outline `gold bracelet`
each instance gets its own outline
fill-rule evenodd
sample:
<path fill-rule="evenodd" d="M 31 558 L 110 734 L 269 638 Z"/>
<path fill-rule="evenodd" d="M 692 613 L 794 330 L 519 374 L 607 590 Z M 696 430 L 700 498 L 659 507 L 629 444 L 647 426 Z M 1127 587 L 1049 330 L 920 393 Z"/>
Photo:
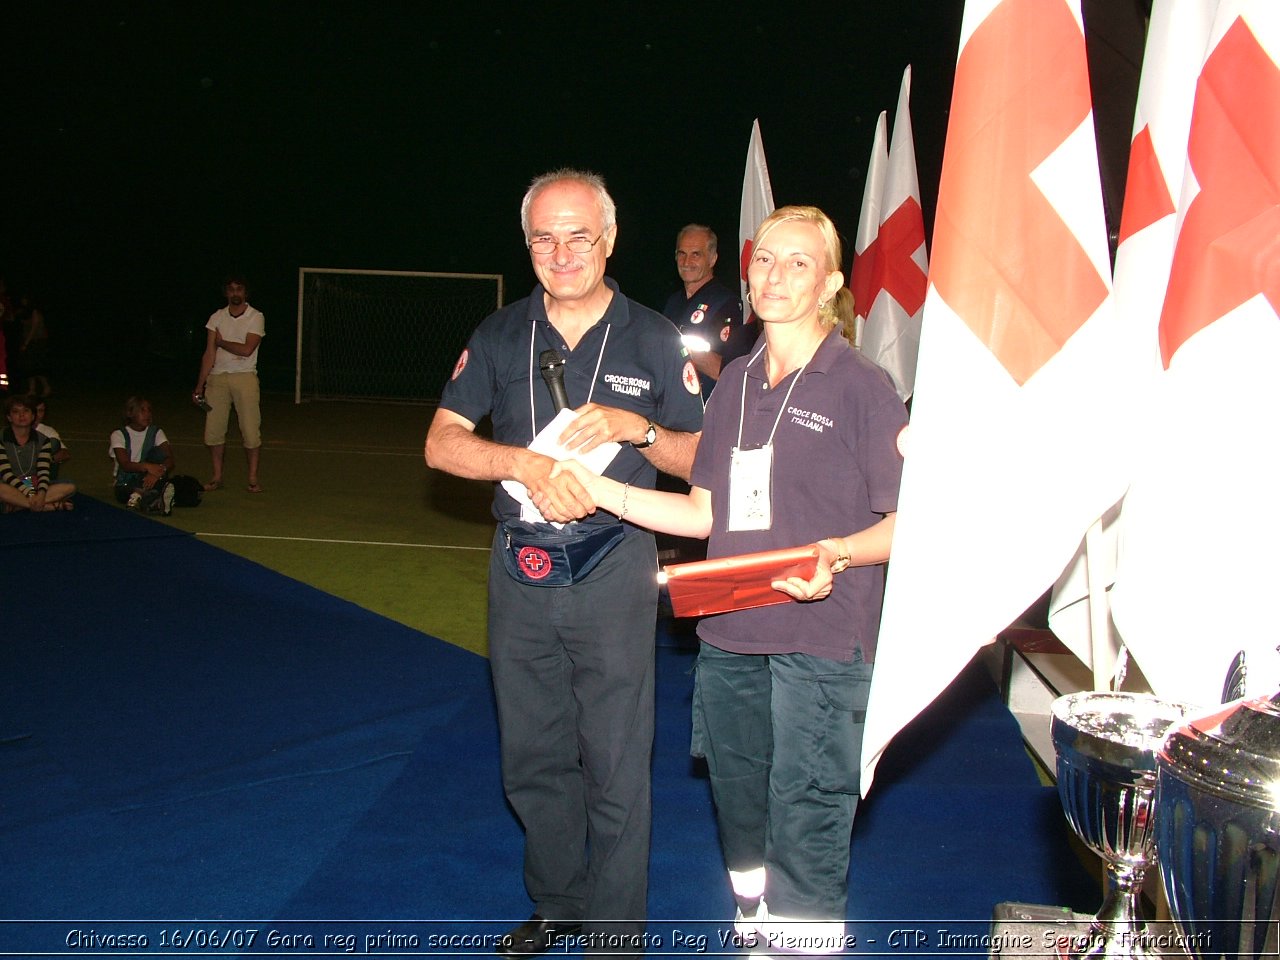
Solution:
<path fill-rule="evenodd" d="M 620 521 L 625 518 L 627 511 L 627 501 L 630 484 L 626 483 L 623 491 L 621 509 L 619 516 Z"/>
<path fill-rule="evenodd" d="M 832 551 L 836 554 L 836 559 L 829 564 L 830 571 L 833 575 L 841 573 L 850 566 L 850 558 L 846 541 L 841 537 L 831 537 L 821 542 L 827 542 L 833 544 L 840 543 L 840 549 Z"/>

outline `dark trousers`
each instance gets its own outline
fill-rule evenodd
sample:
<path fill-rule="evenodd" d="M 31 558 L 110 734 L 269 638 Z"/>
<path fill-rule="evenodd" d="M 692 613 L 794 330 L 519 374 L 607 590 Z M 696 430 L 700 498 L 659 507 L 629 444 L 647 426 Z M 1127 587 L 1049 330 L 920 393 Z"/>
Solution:
<path fill-rule="evenodd" d="M 726 867 L 733 872 L 766 868 L 765 899 L 770 915 L 805 920 L 842 921 L 845 915 L 851 831 L 859 797 L 861 745 L 872 665 L 858 661 L 845 663 L 802 654 L 746 655 L 726 652 L 704 642 L 700 646 L 694 697 L 693 754 L 707 759 Z"/>
<path fill-rule="evenodd" d="M 506 795 L 525 829 L 525 882 L 538 914 L 549 920 L 584 921 L 584 935 L 603 934 L 622 936 L 622 954 L 629 939 L 644 932 L 651 818 L 650 767 L 654 727 L 654 658 L 657 591 L 654 541 L 651 535 L 631 531 L 583 582 L 569 587 L 534 587 L 514 582 L 503 567 L 501 536 L 495 536 L 489 574 L 489 632 L 490 660 L 500 723 L 502 770 Z"/>
<path fill-rule="evenodd" d="M 117 485 L 113 488 L 116 501 L 122 504 L 127 503 L 132 493 L 137 492 L 141 494 L 139 509 L 145 512 L 156 512 L 159 508 L 159 502 L 164 489 L 169 481 L 159 481 L 149 490 L 144 489 L 141 482 L 131 485 Z"/>

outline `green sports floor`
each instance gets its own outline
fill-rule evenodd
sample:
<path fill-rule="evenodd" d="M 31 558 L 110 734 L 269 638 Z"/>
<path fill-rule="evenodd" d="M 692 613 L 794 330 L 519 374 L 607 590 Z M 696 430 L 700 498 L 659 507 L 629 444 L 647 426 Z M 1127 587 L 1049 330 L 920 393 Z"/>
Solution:
<path fill-rule="evenodd" d="M 421 631 L 478 653 L 485 653 L 485 584 L 492 525 L 489 512 L 490 484 L 461 480 L 427 469 L 422 446 L 434 406 L 326 401 L 295 405 L 290 395 L 264 393 L 260 494 L 248 493 L 244 458 L 233 416 L 222 490 L 206 493 L 200 507 L 173 510 L 172 516 L 155 520 L 187 530 L 209 543 Z M 114 504 L 108 438 L 121 422 L 122 406 L 132 387 L 62 380 L 48 399 L 47 424 L 58 430 L 73 455 L 61 472 L 84 494 Z M 180 387 L 165 387 L 146 394 L 174 450 L 177 472 L 208 480 L 211 462 L 203 442 L 203 416 Z"/>

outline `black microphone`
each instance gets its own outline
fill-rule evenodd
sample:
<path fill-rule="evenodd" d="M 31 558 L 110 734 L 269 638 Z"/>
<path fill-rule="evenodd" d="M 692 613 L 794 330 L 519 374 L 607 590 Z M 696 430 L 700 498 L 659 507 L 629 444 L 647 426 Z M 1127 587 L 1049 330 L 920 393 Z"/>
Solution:
<path fill-rule="evenodd" d="M 570 406 L 564 384 L 564 370 L 565 360 L 555 349 L 549 349 L 542 352 L 539 356 L 539 367 L 543 378 L 552 396 L 556 413 Z"/>

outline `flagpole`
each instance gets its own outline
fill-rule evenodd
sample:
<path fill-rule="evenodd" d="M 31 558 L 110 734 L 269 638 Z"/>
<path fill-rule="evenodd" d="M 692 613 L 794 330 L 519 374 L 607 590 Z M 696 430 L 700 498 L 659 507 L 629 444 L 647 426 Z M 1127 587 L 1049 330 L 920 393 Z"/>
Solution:
<path fill-rule="evenodd" d="M 1106 569 L 1111 566 L 1103 560 L 1106 545 L 1103 539 L 1102 519 L 1098 518 L 1088 528 L 1085 535 L 1085 553 L 1089 610 L 1089 627 L 1093 689 L 1099 691 L 1112 689 L 1118 657 L 1118 651 L 1111 642 L 1112 634 L 1108 624 L 1109 616 Z"/>

